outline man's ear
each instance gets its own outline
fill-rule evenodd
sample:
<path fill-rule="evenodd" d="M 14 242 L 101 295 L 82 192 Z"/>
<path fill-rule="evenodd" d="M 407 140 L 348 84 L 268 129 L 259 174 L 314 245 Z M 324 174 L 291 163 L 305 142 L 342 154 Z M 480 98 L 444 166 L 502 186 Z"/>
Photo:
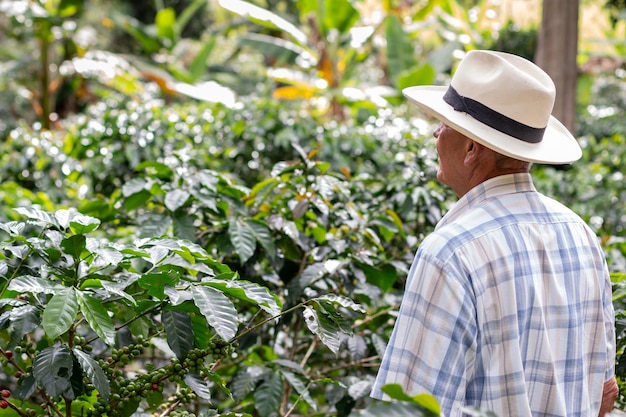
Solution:
<path fill-rule="evenodd" d="M 469 166 L 474 164 L 478 162 L 479 158 L 486 148 L 481 144 L 477 142 L 472 140 L 468 140 L 466 147 L 466 152 L 464 160 L 464 165 Z"/>

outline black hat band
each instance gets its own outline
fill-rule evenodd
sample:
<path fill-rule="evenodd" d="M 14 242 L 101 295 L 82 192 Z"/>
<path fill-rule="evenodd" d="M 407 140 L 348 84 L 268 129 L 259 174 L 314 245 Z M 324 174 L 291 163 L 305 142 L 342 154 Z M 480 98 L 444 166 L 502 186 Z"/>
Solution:
<path fill-rule="evenodd" d="M 443 97 L 444 101 L 452 106 L 454 110 L 463 112 L 468 114 L 474 118 L 490 127 L 508 135 L 529 143 L 538 143 L 542 141 L 546 128 L 537 128 L 526 125 L 510 118 L 488 107 L 477 101 L 467 97 L 462 96 L 450 85 L 448 89 Z"/>

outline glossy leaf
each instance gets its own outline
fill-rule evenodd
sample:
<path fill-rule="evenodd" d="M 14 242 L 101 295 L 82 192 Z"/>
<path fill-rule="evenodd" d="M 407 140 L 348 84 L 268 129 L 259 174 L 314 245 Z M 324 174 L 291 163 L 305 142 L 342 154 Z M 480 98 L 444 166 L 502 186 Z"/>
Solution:
<path fill-rule="evenodd" d="M 106 399 L 108 399 L 111 393 L 108 378 L 98 363 L 91 356 L 79 349 L 73 349 L 73 353 L 84 373 L 92 384 L 97 390 L 99 395 Z"/>
<path fill-rule="evenodd" d="M 306 323 L 310 331 L 318 336 L 323 344 L 332 352 L 336 354 L 338 353 L 341 342 L 340 335 L 339 337 L 340 331 L 333 321 L 329 320 L 324 314 L 320 314 L 312 308 L 307 306 L 304 309 L 303 315 Z"/>
<path fill-rule="evenodd" d="M 265 249 L 267 255 L 270 259 L 274 259 L 276 254 L 276 248 L 275 250 L 274 240 L 267 225 L 260 221 L 254 220 L 250 220 L 245 223 L 253 235 L 258 243 Z"/>
<path fill-rule="evenodd" d="M 42 318 L 42 326 L 48 337 L 53 340 L 60 336 L 68 331 L 70 327 L 74 324 L 79 310 L 78 302 L 74 288 L 68 288 L 59 292 L 53 296 L 45 307 Z"/>
<path fill-rule="evenodd" d="M 57 344 L 51 347 L 46 348 L 37 354 L 33 362 L 33 374 L 38 383 L 46 392 L 50 396 L 54 397 L 64 394 L 70 387 L 70 378 L 72 374 L 73 362 L 70 351 L 66 346 Z"/>
<path fill-rule="evenodd" d="M 138 280 L 138 284 L 147 291 L 148 294 L 160 300 L 165 299 L 165 293 L 164 291 L 166 286 L 173 286 L 177 284 L 181 277 L 176 272 L 172 271 L 168 273 L 150 273 L 142 275 Z"/>
<path fill-rule="evenodd" d="M 231 280 L 227 281 L 223 280 L 212 279 L 203 281 L 202 285 L 213 287 L 232 297 L 249 302 L 257 305 L 271 316 L 275 316 L 281 313 L 282 304 L 276 295 L 271 293 L 267 288 L 254 283 L 242 280 Z"/>
<path fill-rule="evenodd" d="M 209 387 L 206 381 L 198 374 L 191 373 L 186 375 L 184 381 L 196 394 L 200 398 L 207 401 L 211 400 L 211 395 Z"/>
<path fill-rule="evenodd" d="M 219 0 L 219 4 L 226 9 L 231 11 L 241 16 L 249 19 L 256 23 L 262 24 L 268 27 L 281 30 L 287 35 L 291 36 L 301 45 L 307 44 L 307 35 L 287 20 L 270 11 L 250 3 L 240 0 Z"/>
<path fill-rule="evenodd" d="M 228 341 L 235 337 L 238 326 L 238 317 L 237 312 L 231 300 L 222 293 L 212 288 L 203 286 L 192 286 L 192 293 L 194 302 L 206 319 L 209 325 L 214 328 L 217 333 L 223 340 Z"/>
<path fill-rule="evenodd" d="M 54 216 L 47 212 L 33 207 L 19 207 L 14 209 L 15 211 L 29 218 L 29 219 L 39 221 L 47 225 L 59 226 L 58 222 Z"/>
<path fill-rule="evenodd" d="M 254 393 L 255 407 L 261 417 L 268 417 L 278 411 L 283 391 L 282 379 L 279 373 L 275 372 L 271 372 L 267 378 L 258 386 Z"/>
<path fill-rule="evenodd" d="M 83 251 L 85 250 L 86 244 L 86 237 L 83 235 L 73 235 L 61 241 L 61 247 L 63 248 L 64 252 L 72 256 L 74 259 L 79 260 Z"/>
<path fill-rule="evenodd" d="M 231 384 L 232 393 L 235 400 L 240 401 L 251 392 L 252 392 L 257 384 L 264 376 L 268 374 L 268 370 L 266 368 L 259 366 L 247 366 L 240 370 L 233 380 Z"/>
<path fill-rule="evenodd" d="M 65 288 L 65 287 L 50 280 L 48 280 L 38 277 L 25 275 L 12 279 L 7 289 L 21 293 L 33 293 L 37 294 L 40 293 L 53 294 Z"/>
<path fill-rule="evenodd" d="M 164 310 L 161 315 L 161 319 L 166 333 L 168 345 L 176 355 L 179 360 L 183 361 L 186 357 L 188 353 L 194 346 L 194 334 L 191 319 L 189 313 L 181 311 L 171 310 Z"/>
<path fill-rule="evenodd" d="M 17 383 L 17 388 L 12 391 L 12 395 L 16 398 L 20 400 L 25 401 L 32 396 L 35 391 L 37 387 L 37 381 L 32 374 L 28 374 L 19 379 Z"/>
<path fill-rule="evenodd" d="M 92 329 L 102 340 L 105 343 L 110 346 L 113 346 L 115 342 L 115 329 L 106 309 L 104 307 L 101 302 L 97 300 L 87 293 L 78 290 L 76 294 L 78 300 L 81 312 Z"/>
<path fill-rule="evenodd" d="M 23 306 L 17 307 L 6 313 L 10 322 L 10 330 L 14 339 L 20 340 L 27 334 L 35 330 L 40 325 L 40 312 L 34 305 L 27 305 Z"/>
<path fill-rule="evenodd" d="M 164 203 L 167 209 L 173 212 L 180 208 L 186 203 L 190 196 L 189 192 L 179 189 L 175 189 L 168 192 L 165 196 Z"/>
<path fill-rule="evenodd" d="M 238 219 L 232 219 L 229 223 L 229 229 L 228 229 L 230 240 L 235 249 L 236 252 L 239 257 L 242 264 L 246 262 L 254 253 L 256 246 L 256 238 L 253 231 L 245 221 Z"/>

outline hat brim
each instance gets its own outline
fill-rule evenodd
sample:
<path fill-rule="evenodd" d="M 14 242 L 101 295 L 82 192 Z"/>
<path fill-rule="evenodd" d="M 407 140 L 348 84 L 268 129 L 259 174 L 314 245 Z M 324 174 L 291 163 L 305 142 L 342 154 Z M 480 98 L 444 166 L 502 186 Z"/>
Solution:
<path fill-rule="evenodd" d="M 466 113 L 455 110 L 442 99 L 448 88 L 444 86 L 416 86 L 405 88 L 402 92 L 409 100 L 421 108 L 428 114 L 472 139 L 497 152 L 516 159 L 537 163 L 558 165 L 571 163 L 579 159 L 582 155 L 582 151 L 577 141 L 573 136 L 555 117 L 551 116 L 542 141 L 538 143 L 529 143 L 505 134 L 478 121 Z"/>

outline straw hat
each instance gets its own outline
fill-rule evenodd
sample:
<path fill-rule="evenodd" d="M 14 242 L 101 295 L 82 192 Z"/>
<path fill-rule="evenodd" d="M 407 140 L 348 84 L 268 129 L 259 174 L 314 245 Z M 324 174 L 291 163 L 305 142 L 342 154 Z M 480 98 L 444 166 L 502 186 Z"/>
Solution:
<path fill-rule="evenodd" d="M 502 154 L 525 161 L 549 164 L 566 164 L 578 160 L 582 154 L 579 144 L 570 132 L 551 114 L 555 98 L 555 86 L 550 77 L 534 63 L 515 55 L 492 51 L 477 50 L 468 52 L 459 64 L 449 86 L 415 86 L 404 89 L 403 94 L 411 101 L 442 122 L 485 146 Z"/>

